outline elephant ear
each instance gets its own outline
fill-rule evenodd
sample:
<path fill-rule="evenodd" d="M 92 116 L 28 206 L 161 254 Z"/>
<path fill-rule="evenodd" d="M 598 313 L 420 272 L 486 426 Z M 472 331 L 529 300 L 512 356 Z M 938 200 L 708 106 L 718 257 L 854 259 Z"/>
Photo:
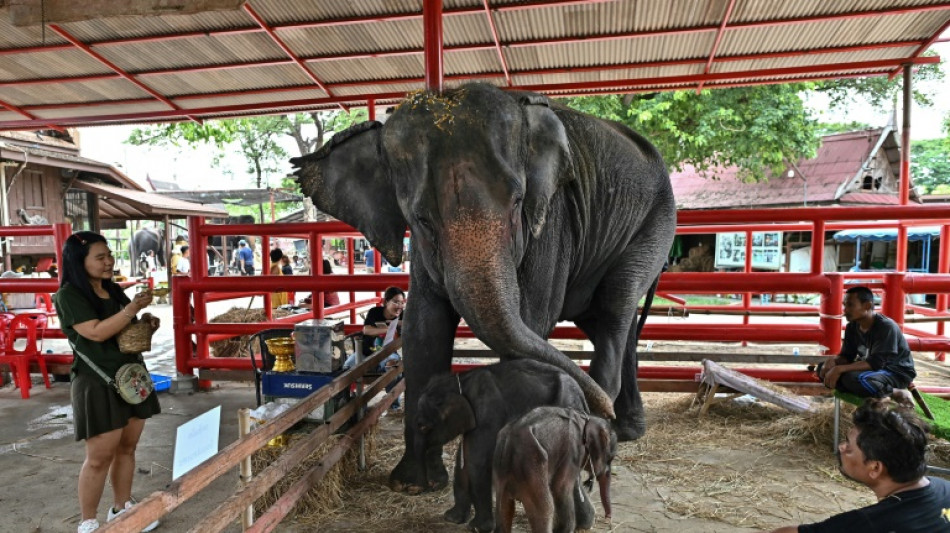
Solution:
<path fill-rule="evenodd" d="M 544 96 L 531 93 L 518 93 L 517 97 L 523 110 L 526 140 L 526 158 L 525 162 L 526 190 L 523 207 L 532 234 L 536 239 L 543 229 L 550 200 L 557 189 L 571 179 L 571 158 L 568 138 L 564 125 L 550 106 L 550 101 Z"/>
<path fill-rule="evenodd" d="M 596 477 L 606 472 L 610 465 L 616 452 L 616 437 L 608 425 L 604 420 L 597 417 L 589 417 L 583 427 L 583 442 L 589 453 L 594 471 L 592 474 Z"/>
<path fill-rule="evenodd" d="M 395 189 L 391 183 L 381 149 L 380 137 L 382 124 L 376 121 L 367 121 L 355 125 L 335 135 L 321 148 L 306 156 L 293 158 L 289 161 L 296 167 L 295 176 L 304 194 L 311 197 L 315 206 L 320 210 L 357 228 L 383 255 L 393 266 L 402 262 L 403 240 L 407 224 L 398 205 Z"/>

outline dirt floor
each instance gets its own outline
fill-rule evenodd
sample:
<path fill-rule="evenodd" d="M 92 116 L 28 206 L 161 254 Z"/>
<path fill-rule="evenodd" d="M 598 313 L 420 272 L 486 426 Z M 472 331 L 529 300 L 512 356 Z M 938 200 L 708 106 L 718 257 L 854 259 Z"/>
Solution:
<path fill-rule="evenodd" d="M 613 474 L 613 523 L 597 522 L 594 531 L 695 532 L 747 532 L 812 521 L 872 502 L 871 493 L 840 476 L 832 453 L 831 404 L 825 401 L 817 415 L 797 415 L 757 401 L 729 401 L 716 405 L 701 419 L 690 395 L 647 393 L 648 434 L 638 442 L 621 443 Z M 0 508 L 5 510 L 0 532 L 73 532 L 79 519 L 75 487 L 84 447 L 73 440 L 68 384 L 58 383 L 46 391 L 36 377 L 32 398 L 25 402 L 9 384 L 0 388 L 0 475 L 5 485 L 0 494 Z M 382 419 L 366 472 L 348 471 L 342 481 L 342 505 L 314 514 L 303 513 L 279 526 L 278 532 L 341 531 L 353 532 L 464 531 L 464 527 L 444 522 L 440 515 L 452 505 L 451 489 L 415 496 L 391 493 L 386 487 L 387 475 L 402 453 L 402 416 L 393 413 Z M 148 422 L 139 450 L 134 492 L 140 499 L 170 483 L 174 435 L 178 425 L 215 406 L 222 405 L 221 448 L 236 439 L 236 409 L 255 405 L 252 384 L 220 384 L 210 392 L 161 396 L 163 412 Z M 237 471 L 230 472 L 166 518 L 160 531 L 184 531 L 223 500 L 237 485 Z M 921 384 L 950 385 L 950 369 L 925 354 L 916 354 Z M 708 352 L 764 352 L 763 347 L 730 345 L 700 348 Z M 933 465 L 950 467 L 950 443 L 936 444 Z M 651 350 L 701 349 L 673 343 L 657 343 Z M 100 519 L 111 501 L 111 489 L 107 487 L 100 508 Z M 524 516 L 518 512 L 516 531 L 527 531 Z M 791 347 L 771 347 L 777 353 L 791 354 Z M 584 343 L 566 347 L 578 350 Z M 318 486 L 315 498 L 323 497 Z M 240 531 L 236 524 L 227 531 Z"/>

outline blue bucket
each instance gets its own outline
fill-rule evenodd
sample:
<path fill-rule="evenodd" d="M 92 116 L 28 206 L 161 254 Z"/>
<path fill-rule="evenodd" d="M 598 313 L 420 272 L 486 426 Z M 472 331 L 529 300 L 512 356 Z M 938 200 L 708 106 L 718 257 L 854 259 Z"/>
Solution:
<path fill-rule="evenodd" d="M 170 376 L 166 376 L 150 373 L 153 383 L 155 392 L 159 392 L 169 390 L 170 388 L 172 378 Z"/>

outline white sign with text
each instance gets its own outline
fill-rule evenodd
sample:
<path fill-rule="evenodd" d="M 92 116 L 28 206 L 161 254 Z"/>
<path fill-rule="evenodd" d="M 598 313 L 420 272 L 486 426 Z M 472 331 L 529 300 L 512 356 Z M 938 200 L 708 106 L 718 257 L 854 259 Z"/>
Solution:
<path fill-rule="evenodd" d="M 177 428 L 173 460 L 173 480 L 175 480 L 217 453 L 219 441 L 219 432 L 221 416 L 221 406 L 217 406 L 187 422 Z"/>

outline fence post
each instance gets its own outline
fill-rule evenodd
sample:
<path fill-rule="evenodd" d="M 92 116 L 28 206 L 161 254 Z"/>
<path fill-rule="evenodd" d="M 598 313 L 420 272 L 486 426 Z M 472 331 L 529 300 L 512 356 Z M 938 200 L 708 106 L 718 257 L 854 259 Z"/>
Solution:
<path fill-rule="evenodd" d="M 828 293 L 821 294 L 820 315 L 820 322 L 825 338 L 823 342 L 827 349 L 827 353 L 835 355 L 840 352 L 842 343 L 841 333 L 844 281 L 842 274 L 838 273 L 825 273 L 829 283 Z"/>

